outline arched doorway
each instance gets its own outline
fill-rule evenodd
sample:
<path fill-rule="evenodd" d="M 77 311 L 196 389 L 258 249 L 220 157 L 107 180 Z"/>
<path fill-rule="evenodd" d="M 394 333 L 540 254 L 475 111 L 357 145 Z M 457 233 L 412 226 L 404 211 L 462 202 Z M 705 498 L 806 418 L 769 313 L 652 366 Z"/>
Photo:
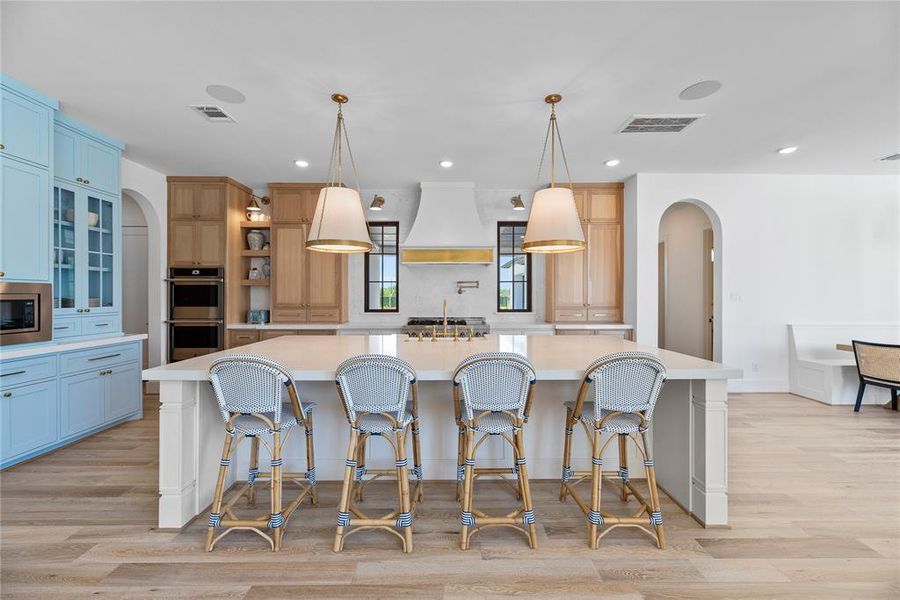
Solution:
<path fill-rule="evenodd" d="M 660 220 L 658 243 L 658 345 L 663 348 L 711 360 L 722 361 L 722 238 L 721 225 L 717 215 L 709 206 L 698 200 L 689 199 L 673 203 L 665 210 Z"/>

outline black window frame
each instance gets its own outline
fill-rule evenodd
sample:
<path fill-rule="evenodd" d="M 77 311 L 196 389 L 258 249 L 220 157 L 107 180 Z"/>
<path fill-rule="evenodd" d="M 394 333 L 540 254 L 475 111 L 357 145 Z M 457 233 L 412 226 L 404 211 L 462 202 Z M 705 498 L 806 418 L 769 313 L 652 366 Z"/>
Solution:
<path fill-rule="evenodd" d="M 370 308 L 369 295 L 370 283 L 385 283 L 384 279 L 370 281 L 370 277 L 369 256 L 372 252 L 364 254 L 364 312 L 369 313 L 399 313 L 399 307 L 400 284 L 399 279 L 399 221 L 367 221 L 367 227 L 394 227 L 397 238 L 396 252 L 391 253 L 375 252 L 376 255 L 392 255 L 396 257 L 396 280 L 397 298 L 396 307 L 390 308 Z"/>
<path fill-rule="evenodd" d="M 527 227 L 527 221 L 498 221 L 497 226 L 497 263 L 496 304 L 498 313 L 529 313 L 533 311 L 533 307 L 532 298 L 533 294 L 532 285 L 532 257 L 531 253 L 525 252 L 514 252 L 511 254 L 503 254 L 501 251 L 501 232 L 504 227 L 522 227 L 523 229 Z M 501 307 L 501 283 L 515 283 L 501 281 L 501 256 L 525 256 L 526 260 L 525 301 L 525 308 L 518 309 L 518 308 L 505 309 Z M 515 286 L 511 287 L 514 291 Z M 512 305 L 516 304 L 513 300 Z"/>

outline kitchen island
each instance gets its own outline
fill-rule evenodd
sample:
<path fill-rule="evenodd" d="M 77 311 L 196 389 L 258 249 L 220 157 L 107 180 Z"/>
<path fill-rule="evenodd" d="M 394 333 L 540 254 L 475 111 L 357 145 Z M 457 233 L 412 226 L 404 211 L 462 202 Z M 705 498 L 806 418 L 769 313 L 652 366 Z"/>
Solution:
<path fill-rule="evenodd" d="M 727 380 L 742 377 L 740 369 L 608 336 L 539 336 L 492 335 L 482 339 L 423 341 L 396 335 L 362 336 L 286 336 L 146 370 L 143 379 L 160 382 L 160 414 L 159 527 L 180 528 L 211 505 L 224 430 L 222 417 L 206 374 L 213 359 L 230 354 L 257 354 L 279 361 L 292 371 L 304 400 L 315 402 L 315 449 L 318 480 L 341 480 L 350 431 L 334 385 L 334 369 L 342 360 L 359 354 L 378 353 L 397 356 L 411 363 L 418 373 L 422 463 L 425 480 L 456 479 L 456 428 L 453 418 L 451 377 L 456 366 L 467 355 L 483 352 L 508 351 L 525 355 L 535 366 L 538 380 L 530 419 L 525 429 L 526 451 L 531 479 L 556 479 L 560 478 L 565 416 L 564 402 L 574 400 L 586 366 L 597 357 L 615 352 L 639 350 L 656 354 L 668 369 L 668 378 L 654 413 L 651 431 L 658 483 L 673 499 L 705 526 L 728 524 L 727 472 Z M 480 455 L 485 466 L 510 466 L 513 462 L 506 444 L 491 438 Z M 305 464 L 302 435 L 294 435 L 288 441 L 283 455 L 288 470 Z M 590 452 L 583 436 L 575 436 L 572 466 L 577 470 L 590 468 Z M 230 483 L 247 472 L 249 445 L 242 445 L 229 473 Z M 374 442 L 369 445 L 369 466 L 376 467 L 393 459 L 387 448 Z M 604 464 L 617 465 L 618 455 L 613 449 Z M 638 456 L 629 457 L 629 464 L 639 466 Z M 634 467 L 635 478 L 642 471 Z"/>

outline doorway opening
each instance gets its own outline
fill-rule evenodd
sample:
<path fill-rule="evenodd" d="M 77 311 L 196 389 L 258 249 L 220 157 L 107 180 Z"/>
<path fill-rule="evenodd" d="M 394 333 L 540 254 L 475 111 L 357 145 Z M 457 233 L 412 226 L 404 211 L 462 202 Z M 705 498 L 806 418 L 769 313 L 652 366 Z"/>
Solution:
<path fill-rule="evenodd" d="M 705 205 L 696 201 L 679 201 L 668 207 L 660 219 L 658 247 L 658 345 L 663 348 L 709 360 L 721 360 L 721 265 L 716 262 L 721 261 L 720 244 L 721 229 L 714 212 Z"/>
<path fill-rule="evenodd" d="M 122 266 L 125 283 L 122 290 L 122 319 L 123 331 L 127 334 L 149 334 L 148 276 L 149 260 L 149 241 L 147 220 L 140 205 L 128 192 L 122 192 Z M 149 342 L 145 338 L 143 352 L 143 368 L 148 368 L 150 359 Z"/>

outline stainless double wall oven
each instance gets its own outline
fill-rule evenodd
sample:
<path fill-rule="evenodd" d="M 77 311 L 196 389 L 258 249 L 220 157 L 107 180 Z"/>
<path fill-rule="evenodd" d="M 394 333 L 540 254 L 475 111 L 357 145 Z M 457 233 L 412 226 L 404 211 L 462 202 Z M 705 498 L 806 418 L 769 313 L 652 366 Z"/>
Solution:
<path fill-rule="evenodd" d="M 224 285 L 223 268 L 171 268 L 169 274 L 169 363 L 218 351 L 224 349 Z"/>

